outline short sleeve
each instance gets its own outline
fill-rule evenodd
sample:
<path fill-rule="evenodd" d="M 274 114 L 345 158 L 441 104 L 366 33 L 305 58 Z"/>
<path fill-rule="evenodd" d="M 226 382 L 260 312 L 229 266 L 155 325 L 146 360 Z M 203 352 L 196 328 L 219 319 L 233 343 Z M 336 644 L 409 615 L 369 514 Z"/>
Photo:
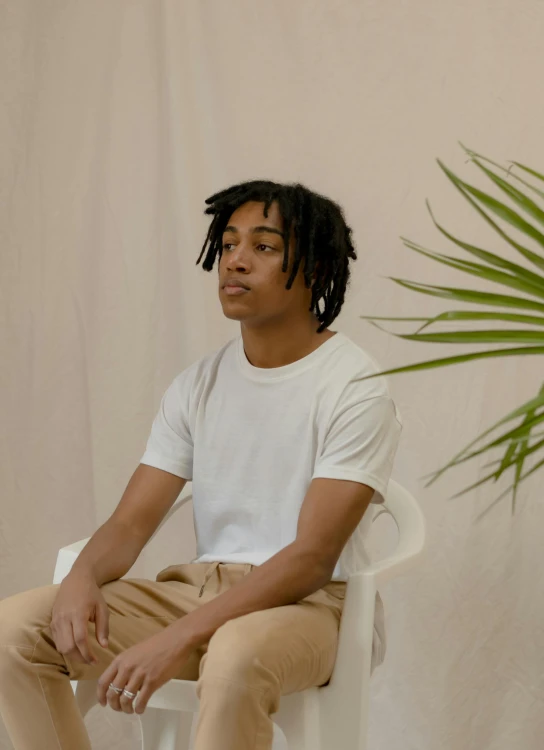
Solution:
<path fill-rule="evenodd" d="M 312 478 L 329 478 L 356 481 L 367 485 L 376 490 L 371 502 L 381 503 L 389 481 L 402 428 L 400 416 L 392 399 L 387 394 L 368 398 L 361 397 L 360 381 L 348 384 L 338 403 L 330 420 L 323 442 L 322 449 L 316 460 L 315 468 Z"/>
<path fill-rule="evenodd" d="M 150 435 L 148 439 L 145 452 L 140 463 L 158 468 L 188 480 L 192 480 L 193 462 L 193 443 L 189 428 L 188 411 L 189 399 L 184 387 L 184 379 L 179 375 L 171 384 L 162 397 L 158 412 L 153 422 Z"/>

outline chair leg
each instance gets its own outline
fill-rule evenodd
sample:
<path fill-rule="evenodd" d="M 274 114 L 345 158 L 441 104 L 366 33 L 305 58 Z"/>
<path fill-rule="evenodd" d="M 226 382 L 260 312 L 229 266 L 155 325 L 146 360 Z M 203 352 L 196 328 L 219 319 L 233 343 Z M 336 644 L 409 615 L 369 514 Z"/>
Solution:
<path fill-rule="evenodd" d="M 274 739 L 273 750 L 310 750 L 310 748 L 318 748 L 320 744 L 313 744 L 308 739 L 305 727 L 295 720 L 287 724 L 281 725 L 281 735 L 275 732 Z"/>
<path fill-rule="evenodd" d="M 140 717 L 140 723 L 142 743 L 142 750 L 189 750 L 193 713 L 151 708 L 148 707 Z"/>
<path fill-rule="evenodd" d="M 273 750 L 288 748 L 288 750 L 321 750 L 321 740 L 319 730 L 319 722 L 318 707 L 315 695 L 307 691 L 307 694 L 298 694 L 294 696 L 289 696 L 289 700 L 280 701 L 279 711 L 271 717 L 275 723 L 281 730 L 283 737 L 275 736 Z"/>
<path fill-rule="evenodd" d="M 85 717 L 89 710 L 98 703 L 96 692 L 97 692 L 97 680 L 83 680 L 77 682 L 73 681 L 72 686 L 79 709 L 83 717 Z"/>
<path fill-rule="evenodd" d="M 288 743 L 286 737 L 282 729 L 276 724 L 274 724 L 274 729 L 272 750 L 292 750 L 292 748 L 296 748 L 296 745 L 291 744 L 290 746 Z"/>

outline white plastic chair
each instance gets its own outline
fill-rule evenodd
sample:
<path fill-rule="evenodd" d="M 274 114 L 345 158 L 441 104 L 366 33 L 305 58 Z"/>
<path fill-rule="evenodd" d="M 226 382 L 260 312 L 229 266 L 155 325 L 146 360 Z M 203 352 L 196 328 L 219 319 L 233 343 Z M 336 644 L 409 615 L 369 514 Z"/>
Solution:
<path fill-rule="evenodd" d="M 374 510 L 373 521 L 384 512 L 390 514 L 397 525 L 399 536 L 395 553 L 349 577 L 341 622 L 336 662 L 330 681 L 325 687 L 314 688 L 281 697 L 279 710 L 272 718 L 285 735 L 289 750 L 365 750 L 367 733 L 375 602 L 376 589 L 385 582 L 408 569 L 422 552 L 425 538 L 425 521 L 418 504 L 411 494 L 391 479 L 383 505 L 371 506 Z M 188 750 L 193 717 L 200 710 L 194 681 L 171 680 L 153 695 L 140 719 L 143 750 Z M 88 541 L 86 539 L 59 550 L 53 582 L 58 583 L 68 574 L 76 558 Z M 72 682 L 78 704 L 83 715 L 96 703 L 96 681 Z M 193 497 L 185 488 L 157 530 L 184 504 Z"/>

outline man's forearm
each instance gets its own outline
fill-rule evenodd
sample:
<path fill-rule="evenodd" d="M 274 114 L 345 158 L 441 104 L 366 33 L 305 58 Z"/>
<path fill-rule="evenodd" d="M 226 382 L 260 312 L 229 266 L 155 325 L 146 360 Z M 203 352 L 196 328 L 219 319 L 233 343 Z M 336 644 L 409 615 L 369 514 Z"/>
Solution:
<path fill-rule="evenodd" d="M 226 622 L 249 613 L 297 602 L 326 585 L 331 580 L 332 572 L 330 568 L 315 552 L 306 551 L 295 542 L 283 549 L 263 564 L 255 569 L 230 589 L 203 606 L 180 619 L 175 626 L 179 626 L 195 648 L 208 642 L 217 629 Z"/>
<path fill-rule="evenodd" d="M 91 575 L 99 586 L 120 578 L 128 572 L 185 485 L 186 480 L 170 473 L 144 464 L 139 464 L 131 477 L 116 509 L 112 515 L 93 535 L 73 566 L 74 574 Z"/>
<path fill-rule="evenodd" d="M 96 531 L 78 557 L 72 569 L 73 574 L 91 575 L 99 586 L 122 577 L 128 572 L 138 557 L 144 545 L 145 541 L 125 525 L 111 518 Z"/>

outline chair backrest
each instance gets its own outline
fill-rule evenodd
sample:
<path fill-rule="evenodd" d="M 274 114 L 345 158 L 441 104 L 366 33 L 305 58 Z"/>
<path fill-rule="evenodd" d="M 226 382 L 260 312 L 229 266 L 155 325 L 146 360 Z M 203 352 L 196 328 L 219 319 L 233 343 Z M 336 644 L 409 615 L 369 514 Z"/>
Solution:
<path fill-rule="evenodd" d="M 394 552 L 383 559 L 372 563 L 349 578 L 340 628 L 340 635 L 335 666 L 329 684 L 319 689 L 318 695 L 322 747 L 344 747 L 348 750 L 361 750 L 365 749 L 368 723 L 369 697 L 374 631 L 375 596 L 377 587 L 410 567 L 421 553 L 424 547 L 425 535 L 425 523 L 423 515 L 415 498 L 394 480 L 390 480 L 383 504 L 374 506 L 373 522 L 384 512 L 390 514 L 398 528 L 399 538 Z"/>

